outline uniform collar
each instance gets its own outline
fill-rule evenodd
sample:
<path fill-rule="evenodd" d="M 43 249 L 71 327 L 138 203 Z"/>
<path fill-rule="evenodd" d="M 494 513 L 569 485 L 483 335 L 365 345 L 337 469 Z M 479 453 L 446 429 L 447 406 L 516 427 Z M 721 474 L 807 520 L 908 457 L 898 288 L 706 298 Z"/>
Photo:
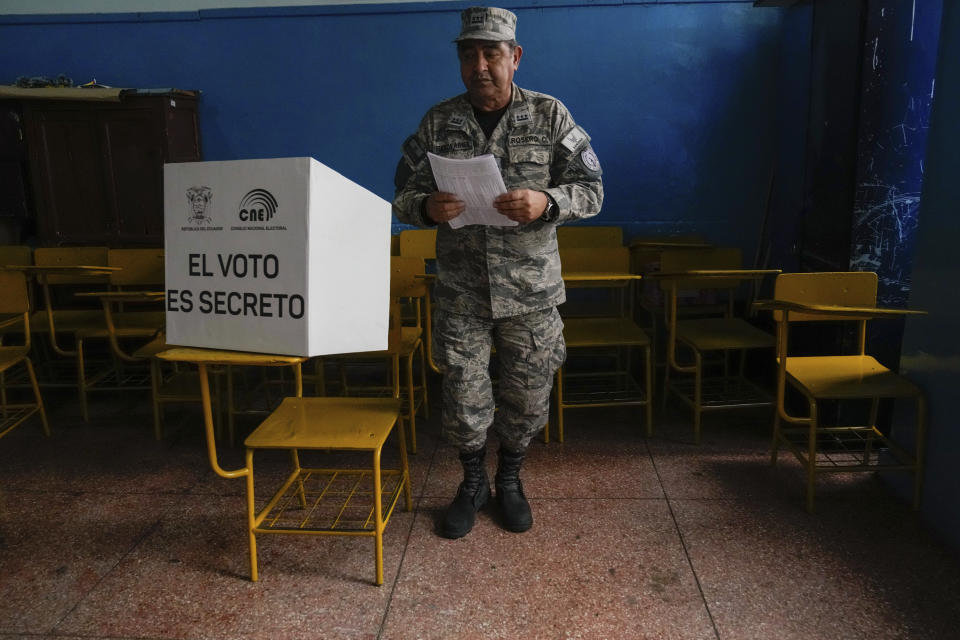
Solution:
<path fill-rule="evenodd" d="M 503 117 L 502 124 L 506 124 L 508 128 L 512 128 L 525 125 L 532 119 L 525 93 L 513 82 L 511 100 Z M 472 122 L 476 126 L 473 114 L 473 106 L 470 101 L 468 94 L 464 93 L 460 97 L 460 103 L 456 111 L 447 119 L 447 127 L 454 129 L 465 129 L 468 122 Z"/>

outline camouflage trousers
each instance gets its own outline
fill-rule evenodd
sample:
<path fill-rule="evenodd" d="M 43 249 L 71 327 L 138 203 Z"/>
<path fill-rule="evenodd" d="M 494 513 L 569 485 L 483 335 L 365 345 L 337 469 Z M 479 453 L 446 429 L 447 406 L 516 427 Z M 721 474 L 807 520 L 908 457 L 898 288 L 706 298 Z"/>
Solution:
<path fill-rule="evenodd" d="M 434 319 L 433 346 L 435 361 L 443 372 L 442 395 L 442 426 L 447 439 L 461 451 L 473 451 L 485 445 L 488 428 L 492 426 L 502 444 L 514 450 L 525 450 L 533 436 L 545 426 L 548 419 L 553 376 L 567 355 L 562 333 L 563 323 L 555 307 L 518 316 L 496 320 L 436 311 Z M 494 399 L 490 364 L 492 347 L 494 347 L 497 367 L 498 393 Z"/>

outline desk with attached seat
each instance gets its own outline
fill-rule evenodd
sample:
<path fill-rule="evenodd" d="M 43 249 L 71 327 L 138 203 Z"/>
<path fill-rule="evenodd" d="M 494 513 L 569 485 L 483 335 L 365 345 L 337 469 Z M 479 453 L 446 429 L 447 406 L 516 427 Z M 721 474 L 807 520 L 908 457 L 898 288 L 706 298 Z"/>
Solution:
<path fill-rule="evenodd" d="M 301 366 L 304 357 L 274 355 L 180 347 L 158 353 L 156 357 L 173 362 L 195 363 L 199 369 L 207 448 L 211 466 L 218 475 L 227 478 L 246 478 L 249 545 L 251 580 L 258 581 L 256 534 L 345 535 L 371 536 L 375 539 L 375 584 L 383 583 L 383 531 L 402 492 L 408 511 L 412 506 L 405 437 L 399 398 L 302 398 Z M 228 365 L 289 366 L 295 370 L 296 397 L 287 398 L 246 439 L 246 466 L 235 470 L 224 470 L 219 466 L 213 424 L 207 367 Z M 255 503 L 253 469 L 254 452 L 259 449 L 286 449 L 291 453 L 292 471 L 259 512 Z M 362 451 L 372 454 L 372 464 L 366 469 L 328 469 L 300 467 L 299 449 L 328 451 Z M 381 449 L 396 424 L 400 456 L 400 469 L 381 469 Z"/>

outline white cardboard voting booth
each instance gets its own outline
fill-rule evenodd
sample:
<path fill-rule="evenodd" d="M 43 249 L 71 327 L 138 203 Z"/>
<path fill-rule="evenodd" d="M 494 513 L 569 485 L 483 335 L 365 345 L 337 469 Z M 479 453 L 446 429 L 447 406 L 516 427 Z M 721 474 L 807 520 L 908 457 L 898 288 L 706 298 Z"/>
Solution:
<path fill-rule="evenodd" d="M 387 347 L 389 304 L 390 204 L 312 158 L 294 158 L 165 164 L 164 177 L 166 312 L 167 343 L 177 345 L 303 356 L 381 350 Z"/>

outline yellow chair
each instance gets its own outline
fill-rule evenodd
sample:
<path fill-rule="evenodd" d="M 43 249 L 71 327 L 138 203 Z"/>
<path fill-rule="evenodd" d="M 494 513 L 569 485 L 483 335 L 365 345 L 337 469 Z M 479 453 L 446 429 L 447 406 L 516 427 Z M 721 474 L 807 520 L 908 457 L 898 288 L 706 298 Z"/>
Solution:
<path fill-rule="evenodd" d="M 109 286 L 108 251 L 106 247 L 87 246 L 83 247 L 47 247 L 34 249 L 34 270 L 27 271 L 35 276 L 38 282 L 44 306 L 31 314 L 31 328 L 34 333 L 46 337 L 51 350 L 61 361 L 52 356 L 44 358 L 39 366 L 44 373 L 44 384 L 52 386 L 74 386 L 77 380 L 76 367 L 77 353 L 73 344 L 75 331 L 103 327 L 104 317 L 99 305 L 94 302 L 78 299 L 73 295 L 79 291 L 106 291 Z M 61 343 L 64 335 L 69 336 L 69 345 Z M 69 363 L 68 371 L 62 370 L 61 363 Z"/>
<path fill-rule="evenodd" d="M 631 272 L 643 275 L 653 273 L 660 270 L 660 263 L 662 252 L 670 250 L 695 249 L 703 249 L 712 248 L 711 244 L 707 242 L 706 237 L 701 234 L 689 233 L 691 234 L 659 235 L 642 235 L 633 237 L 628 244 L 631 258 Z M 657 309 L 661 308 L 663 304 L 658 304 Z M 656 294 L 656 290 L 650 292 Z"/>
<path fill-rule="evenodd" d="M 437 232 L 435 228 L 431 229 L 408 229 L 402 230 L 399 234 L 399 255 L 405 257 L 417 257 L 426 260 L 436 260 L 436 238 Z"/>
<path fill-rule="evenodd" d="M 419 258 L 424 260 L 427 273 L 423 278 L 427 285 L 426 294 L 423 299 L 424 344 L 426 351 L 426 359 L 431 369 L 436 373 L 442 373 L 433 358 L 432 349 L 432 324 L 431 291 L 433 285 L 436 256 L 436 229 L 406 229 L 399 232 L 399 253 L 400 257 Z"/>
<path fill-rule="evenodd" d="M 155 387 L 149 370 L 150 360 L 143 352 L 136 353 L 137 349 L 152 341 L 162 334 L 165 323 L 163 303 L 164 266 L 162 248 L 144 249 L 111 249 L 108 253 L 108 266 L 116 270 L 108 275 L 113 291 L 79 295 L 100 298 L 103 316 L 100 325 L 75 330 L 78 389 L 83 420 L 89 419 L 87 394 L 92 391 L 151 390 Z M 86 353 L 88 343 L 95 340 L 108 342 L 112 359 L 110 363 L 96 369 L 88 376 Z M 126 345 L 134 340 L 133 348 Z"/>
<path fill-rule="evenodd" d="M 645 406 L 646 436 L 652 435 L 652 385 L 650 339 L 633 320 L 631 315 L 633 284 L 640 276 L 629 273 L 629 253 L 626 247 L 562 248 L 560 254 L 564 281 L 567 288 L 604 289 L 615 294 L 612 299 L 589 308 L 582 304 L 578 316 L 565 315 L 563 333 L 568 352 L 568 362 L 557 369 L 555 381 L 557 436 L 561 443 L 564 438 L 564 410 L 573 408 L 624 406 Z M 643 386 L 637 381 L 631 352 L 639 349 L 643 354 Z M 571 357 L 571 351 L 591 366 L 577 370 Z M 549 424 L 545 430 L 545 440 L 549 441 Z M 566 312 L 565 305 L 561 305 L 561 313 Z"/>
<path fill-rule="evenodd" d="M 410 322 L 401 320 L 399 333 L 385 351 L 343 354 L 334 357 L 340 366 L 341 391 L 344 396 L 374 396 L 392 395 L 395 381 L 389 379 L 386 385 L 370 384 L 350 384 L 346 370 L 350 364 L 360 362 L 381 361 L 385 360 L 391 363 L 403 361 L 403 407 L 409 426 L 411 441 L 410 449 L 413 454 L 417 452 L 416 429 L 416 412 L 423 409 L 425 417 L 429 417 L 429 409 L 424 341 L 426 321 L 423 316 L 423 307 L 428 296 L 428 285 L 422 277 L 425 271 L 424 259 L 418 258 L 391 256 L 390 296 L 399 302 L 408 301 L 411 308 Z M 414 358 L 419 355 L 419 382 L 415 383 Z"/>
<path fill-rule="evenodd" d="M 575 225 L 571 226 L 561 225 L 556 228 L 557 240 L 559 249 L 577 248 L 618 247 L 623 246 L 623 235 L 622 228 L 618 226 L 587 226 Z"/>
<path fill-rule="evenodd" d="M 751 324 L 736 312 L 736 293 L 741 284 L 780 272 L 772 269 L 742 269 L 740 249 L 731 248 L 666 250 L 661 255 L 661 271 L 648 276 L 659 278 L 666 295 L 665 322 L 668 332 L 663 398 L 665 404 L 668 393 L 672 392 L 692 408 L 694 419 L 694 442 L 700 442 L 702 413 L 708 411 L 774 406 L 770 395 L 745 375 L 746 353 L 752 349 L 774 349 L 775 338 Z M 737 373 L 731 373 L 730 354 L 739 351 L 740 359 Z M 722 369 L 718 374 L 709 359 L 717 355 Z M 671 372 L 681 374 L 685 377 L 671 382 Z"/>
<path fill-rule="evenodd" d="M 33 265 L 33 251 L 31 247 L 23 245 L 0 245 L 0 268 L 9 265 Z"/>
<path fill-rule="evenodd" d="M 12 329 L 19 326 L 24 336 L 24 343 L 20 345 L 0 346 L 0 437 L 4 436 L 35 413 L 39 413 L 42 421 L 44 432 L 49 437 L 50 431 L 38 383 L 29 354 L 31 346 L 31 335 L 29 317 L 29 299 L 25 275 L 19 272 L 0 270 L 0 329 Z M 31 384 L 35 401 L 31 403 L 22 403 L 14 404 L 8 402 L 7 391 L 2 378 L 9 369 L 21 363 L 25 366 Z"/>
<path fill-rule="evenodd" d="M 912 315 L 920 312 L 897 309 L 876 309 L 877 275 L 870 272 L 843 272 L 839 273 L 791 273 L 777 276 L 773 301 L 758 302 L 755 306 L 773 310 L 777 325 L 777 419 L 774 424 L 771 463 L 775 466 L 780 444 L 793 451 L 806 473 L 806 510 L 813 512 L 816 474 L 830 472 L 868 472 L 890 470 L 910 471 L 914 474 L 913 508 L 918 510 L 921 495 L 926 413 L 924 394 L 916 385 L 885 367 L 866 352 L 866 326 L 868 319 Z M 824 321 L 856 323 L 858 327 L 858 352 L 848 355 L 790 356 L 789 341 L 792 324 Z M 878 404 L 881 398 L 912 399 L 917 403 L 915 447 L 910 453 L 877 429 Z M 821 401 L 839 401 L 844 400 L 870 401 L 868 424 L 853 426 L 829 426 L 822 423 Z M 788 384 L 807 400 L 809 411 L 807 417 L 791 415 L 786 405 L 785 390 Z M 780 419 L 792 426 L 781 428 Z"/>
<path fill-rule="evenodd" d="M 631 273 L 647 276 L 660 271 L 661 254 L 668 250 L 711 248 L 702 234 L 677 234 L 675 235 L 653 235 L 635 236 L 629 241 Z M 666 362 L 663 356 L 665 352 L 665 329 L 663 324 L 665 297 L 658 281 L 654 278 L 648 278 L 637 282 L 635 312 L 634 316 L 638 324 L 648 332 L 651 338 L 655 371 L 666 368 Z"/>
<path fill-rule="evenodd" d="M 160 248 L 129 248 L 127 249 L 109 249 L 107 256 L 107 265 L 118 269 L 110 277 L 110 283 L 115 290 L 128 290 L 128 289 L 163 291 L 165 280 L 164 250 Z"/>
<path fill-rule="evenodd" d="M 210 464 L 217 474 L 226 478 L 246 478 L 249 552 L 251 581 L 259 580 L 256 535 L 269 533 L 280 534 L 368 536 L 374 539 L 375 585 L 383 584 L 383 532 L 402 493 L 407 511 L 413 509 L 403 423 L 398 384 L 392 398 L 302 398 L 301 362 L 306 358 L 185 348 L 176 348 L 157 354 L 159 358 L 174 362 L 192 362 L 198 364 L 204 408 L 205 433 Z M 213 427 L 207 368 L 214 365 L 289 366 L 294 369 L 297 396 L 287 398 L 246 439 L 245 467 L 234 470 L 224 470 L 219 466 Z M 260 449 L 284 449 L 290 452 L 292 469 L 287 478 L 259 510 L 256 503 L 253 470 L 254 452 Z M 363 468 L 305 468 L 300 465 L 299 450 L 365 452 L 371 456 L 371 464 Z M 396 426 L 400 457 L 400 469 L 382 468 L 382 449 Z M 391 340 L 395 339 L 400 320 L 399 305 L 391 305 Z M 399 381 L 399 365 L 395 358 L 393 380 Z"/>
<path fill-rule="evenodd" d="M 0 245 L 0 270 L 7 266 L 26 266 L 33 265 L 32 250 L 29 246 L 19 245 Z M 30 309 L 34 308 L 32 292 L 28 285 L 28 290 Z M 3 334 L 0 330 L 0 344 L 2 344 Z"/>
<path fill-rule="evenodd" d="M 197 372 L 175 363 L 168 365 L 155 356 L 171 348 L 166 342 L 166 335 L 162 333 L 155 338 L 139 348 L 133 353 L 133 357 L 138 360 L 149 361 L 154 431 L 155 439 L 161 441 L 163 434 L 164 405 L 171 404 L 202 402 L 199 388 L 199 378 Z M 223 413 L 220 409 L 221 389 L 221 375 L 213 375 L 214 390 L 211 394 L 216 418 L 217 434 L 221 435 Z M 221 373 L 216 370 L 210 370 L 211 374 Z"/>

